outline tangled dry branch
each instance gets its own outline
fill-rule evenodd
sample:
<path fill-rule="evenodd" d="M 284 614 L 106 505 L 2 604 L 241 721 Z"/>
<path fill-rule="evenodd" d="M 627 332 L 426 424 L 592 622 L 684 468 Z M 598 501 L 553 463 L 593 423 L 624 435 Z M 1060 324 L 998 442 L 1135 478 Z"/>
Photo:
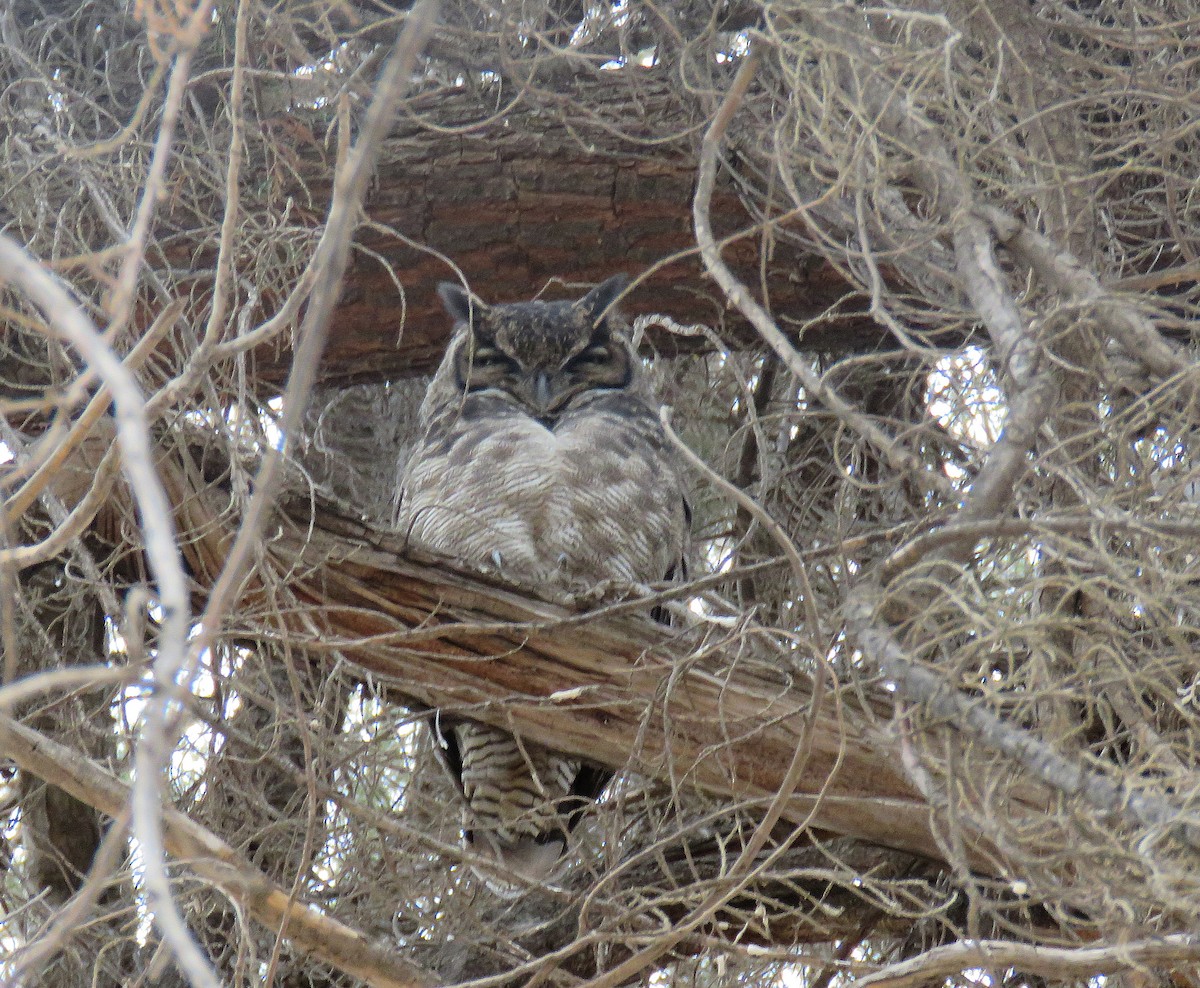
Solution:
<path fill-rule="evenodd" d="M 0 8 L 0 454 L 0 622 L 5 800 L 0 972 L 117 986 L 177 965 L 194 984 L 525 983 L 612 985 L 648 976 L 673 984 L 966 984 L 1083 985 L 1100 975 L 1195 988 L 1200 723 L 1196 312 L 1200 267 L 1196 12 L 1183 0 L 898 3 L 447 1 L 434 28 L 427 4 L 240 0 L 170 4 L 17 0 Z M 569 290 L 631 266 L 642 278 L 626 301 L 695 466 L 695 577 L 688 586 L 599 588 L 591 599 L 538 602 L 405 555 L 392 504 L 426 370 L 447 330 L 433 310 L 432 283 L 458 272 L 492 299 Z M 453 715 L 487 720 L 622 772 L 582 830 L 563 882 L 501 901 L 464 868 L 453 792 L 436 761 L 431 721 Z M 653 604 L 677 617 L 667 641 L 641 618 Z M 168 949 L 148 922 L 178 912 Z M 404 29 L 408 58 L 380 69 Z"/>

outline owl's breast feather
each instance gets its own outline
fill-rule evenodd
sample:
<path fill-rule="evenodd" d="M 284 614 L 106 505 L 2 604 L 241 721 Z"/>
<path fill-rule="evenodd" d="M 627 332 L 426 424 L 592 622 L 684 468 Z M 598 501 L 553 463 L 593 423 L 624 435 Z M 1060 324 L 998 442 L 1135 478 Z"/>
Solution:
<path fill-rule="evenodd" d="M 402 522 L 413 543 L 482 568 L 499 565 L 504 576 L 517 582 L 547 582 L 560 587 L 606 580 L 644 582 L 661 579 L 679 557 L 683 541 L 682 494 L 674 470 L 663 470 L 661 444 L 623 415 L 601 413 L 565 421 L 553 432 L 528 417 L 514 416 L 487 429 L 463 427 L 439 442 L 439 455 L 419 460 L 409 474 Z"/>

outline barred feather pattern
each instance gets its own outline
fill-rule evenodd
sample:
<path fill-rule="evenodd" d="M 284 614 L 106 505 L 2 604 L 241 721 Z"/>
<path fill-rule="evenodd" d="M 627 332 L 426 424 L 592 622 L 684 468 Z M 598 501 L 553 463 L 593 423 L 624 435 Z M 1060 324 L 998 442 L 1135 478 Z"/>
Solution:
<path fill-rule="evenodd" d="M 599 584 L 646 584 L 677 571 L 685 550 L 688 516 L 680 473 L 662 429 L 638 359 L 621 328 L 601 314 L 625 283 L 613 279 L 575 303 L 526 303 L 486 306 L 450 285 L 440 290 L 459 327 L 422 406 L 423 436 L 406 466 L 398 524 L 411 543 L 472 567 L 496 570 L 506 579 L 541 592 L 592 590 Z M 556 868 L 582 804 L 598 795 L 608 775 L 495 727 L 461 720 L 442 732 L 442 752 L 464 798 L 464 842 L 469 849 L 528 879 L 545 880 Z M 495 888 L 495 870 L 480 871 Z"/>
<path fill-rule="evenodd" d="M 468 723 L 455 728 L 461 755 L 461 779 L 467 810 L 464 814 L 464 832 L 470 835 L 471 842 L 482 841 L 489 845 L 489 851 L 498 856 L 521 857 L 522 870 L 527 870 L 538 860 L 545 859 L 544 867 L 552 867 L 566 846 L 572 789 L 581 767 L 580 761 L 525 742 L 507 731 L 484 724 Z"/>

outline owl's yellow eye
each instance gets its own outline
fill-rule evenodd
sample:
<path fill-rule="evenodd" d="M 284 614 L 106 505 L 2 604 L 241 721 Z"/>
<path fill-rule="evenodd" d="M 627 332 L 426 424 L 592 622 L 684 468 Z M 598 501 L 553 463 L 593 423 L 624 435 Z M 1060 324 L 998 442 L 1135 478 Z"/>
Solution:
<path fill-rule="evenodd" d="M 571 369 L 577 370 L 602 366 L 611 363 L 613 359 L 613 353 L 607 345 L 593 345 L 577 354 L 568 361 L 567 366 Z"/>
<path fill-rule="evenodd" d="M 516 367 L 515 362 L 496 347 L 490 346 L 479 346 L 470 354 L 469 359 L 471 365 L 477 368 L 508 367 Z"/>
<path fill-rule="evenodd" d="M 577 383 L 593 388 L 604 389 L 618 388 L 628 386 L 632 379 L 632 371 L 628 357 L 623 350 L 606 341 L 602 343 L 594 343 L 577 354 L 567 362 L 564 369 L 573 376 Z"/>

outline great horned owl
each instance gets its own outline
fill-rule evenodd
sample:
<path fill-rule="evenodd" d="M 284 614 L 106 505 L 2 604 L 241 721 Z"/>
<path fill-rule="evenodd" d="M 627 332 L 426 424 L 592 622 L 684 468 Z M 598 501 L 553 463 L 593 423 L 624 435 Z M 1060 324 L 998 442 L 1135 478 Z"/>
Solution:
<path fill-rule="evenodd" d="M 618 275 L 576 301 L 485 305 L 451 282 L 437 290 L 457 329 L 420 409 L 422 436 L 406 467 L 398 522 L 412 544 L 480 568 L 494 568 L 509 581 L 543 590 L 585 590 L 607 582 L 620 584 L 656 582 L 679 572 L 689 521 L 681 480 L 638 357 L 622 328 L 606 313 L 627 283 Z M 441 729 L 443 754 L 464 796 L 464 843 L 468 848 L 529 879 L 541 881 L 553 873 L 584 803 L 598 796 L 610 775 L 491 726 L 461 721 Z"/>

